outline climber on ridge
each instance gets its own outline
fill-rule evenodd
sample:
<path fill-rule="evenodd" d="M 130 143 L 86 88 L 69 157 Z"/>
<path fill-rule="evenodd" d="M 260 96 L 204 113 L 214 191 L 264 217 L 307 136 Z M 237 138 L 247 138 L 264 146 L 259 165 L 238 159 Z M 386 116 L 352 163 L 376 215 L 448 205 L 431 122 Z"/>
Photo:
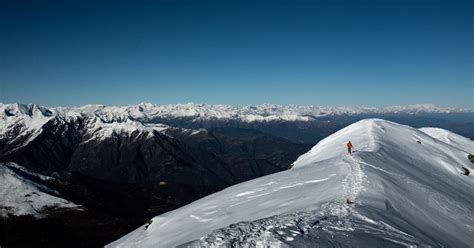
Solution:
<path fill-rule="evenodd" d="M 348 152 L 350 155 L 352 152 L 352 148 L 353 146 L 350 140 L 347 144 Z"/>

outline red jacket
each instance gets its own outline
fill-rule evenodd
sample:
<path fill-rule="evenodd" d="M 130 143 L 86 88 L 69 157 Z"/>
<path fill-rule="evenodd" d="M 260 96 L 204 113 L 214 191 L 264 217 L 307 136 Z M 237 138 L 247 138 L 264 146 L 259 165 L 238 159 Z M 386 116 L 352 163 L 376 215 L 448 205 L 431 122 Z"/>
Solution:
<path fill-rule="evenodd" d="M 352 143 L 350 142 L 348 142 L 347 145 L 348 148 L 352 148 Z"/>

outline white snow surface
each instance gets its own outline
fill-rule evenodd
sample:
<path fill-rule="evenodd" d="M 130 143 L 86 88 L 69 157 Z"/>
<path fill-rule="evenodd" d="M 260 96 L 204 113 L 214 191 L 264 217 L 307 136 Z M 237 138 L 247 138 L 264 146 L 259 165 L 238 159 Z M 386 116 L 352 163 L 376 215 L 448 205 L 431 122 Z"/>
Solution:
<path fill-rule="evenodd" d="M 474 141 L 468 138 L 467 138 L 455 133 L 444 129 L 431 127 L 427 127 L 425 128 L 420 128 L 421 131 L 433 137 L 446 143 L 461 149 L 469 153 L 473 153 L 474 155 Z"/>
<path fill-rule="evenodd" d="M 414 128 L 378 119 L 366 119 L 353 124 L 322 140 L 307 153 L 298 158 L 292 169 L 238 184 L 152 219 L 150 224 L 146 224 L 106 247 L 228 247 L 232 245 L 242 247 L 280 247 L 297 246 L 309 241 L 318 246 L 378 246 L 382 245 L 401 246 L 419 245 L 426 246 L 469 247 L 474 243 L 474 177 L 462 175 L 460 171 L 462 166 L 473 169 L 473 165 L 467 158 L 466 147 L 457 147 L 458 143 L 442 141 Z M 348 154 L 346 144 L 349 139 L 353 142 L 355 153 Z M 355 204 L 346 204 L 347 199 Z"/>
<path fill-rule="evenodd" d="M 42 217 L 41 210 L 45 207 L 51 207 L 72 208 L 80 210 L 82 207 L 57 196 L 58 193 L 41 184 L 35 182 L 28 178 L 29 177 L 37 178 L 41 180 L 47 180 L 48 177 L 31 172 L 30 172 L 14 163 L 0 163 L 0 216 L 5 217 L 9 215 L 30 215 L 38 217 Z M 21 174 L 18 173 L 19 170 Z"/>

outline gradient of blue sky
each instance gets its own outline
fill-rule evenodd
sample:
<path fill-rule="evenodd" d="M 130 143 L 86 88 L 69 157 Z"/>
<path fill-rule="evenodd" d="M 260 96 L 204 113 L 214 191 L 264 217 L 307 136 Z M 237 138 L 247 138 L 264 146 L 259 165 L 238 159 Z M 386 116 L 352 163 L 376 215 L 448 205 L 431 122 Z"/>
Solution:
<path fill-rule="evenodd" d="M 199 102 L 212 104 L 219 103 L 241 105 L 261 103 L 335 105 L 359 105 L 382 106 L 395 104 L 434 103 L 442 106 L 473 107 L 474 44 L 473 1 L 394 1 L 390 0 L 368 1 L 229 1 L 170 1 L 22 1 L 15 0 L 0 2 L 0 102 L 36 103 L 49 106 L 95 103 L 121 105 L 142 102 L 165 103 Z"/>

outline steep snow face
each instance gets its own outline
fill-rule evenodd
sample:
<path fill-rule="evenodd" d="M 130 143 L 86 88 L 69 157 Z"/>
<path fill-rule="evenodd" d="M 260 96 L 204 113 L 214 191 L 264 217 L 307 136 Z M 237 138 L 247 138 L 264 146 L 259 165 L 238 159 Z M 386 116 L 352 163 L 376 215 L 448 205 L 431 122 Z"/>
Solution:
<path fill-rule="evenodd" d="M 446 143 L 459 148 L 465 151 L 470 153 L 474 153 L 474 141 L 468 138 L 464 137 L 460 135 L 444 129 L 438 128 L 428 127 L 426 128 L 420 128 L 421 131 L 433 137 Z"/>
<path fill-rule="evenodd" d="M 58 193 L 37 182 L 33 181 L 33 177 L 40 181 L 49 179 L 48 177 L 33 173 L 13 163 L 0 163 L 0 215 L 4 217 L 10 215 L 32 215 L 37 217 L 41 217 L 41 210 L 46 207 L 56 207 L 81 209 L 80 206 L 54 195 L 58 195 Z"/>
<path fill-rule="evenodd" d="M 464 150 L 436 139 L 417 129 L 378 119 L 369 119 L 352 124 L 323 140 L 296 161 L 292 169 L 236 185 L 199 200 L 181 208 L 153 218 L 149 223 L 107 246 L 110 247 L 204 247 L 268 245 L 273 247 L 302 246 L 397 246 L 422 245 L 460 247 L 467 247 L 474 243 L 474 204 L 473 177 L 460 174 L 461 166 L 473 169 Z M 354 145 L 355 153 L 348 154 L 346 144 L 349 139 Z"/>

